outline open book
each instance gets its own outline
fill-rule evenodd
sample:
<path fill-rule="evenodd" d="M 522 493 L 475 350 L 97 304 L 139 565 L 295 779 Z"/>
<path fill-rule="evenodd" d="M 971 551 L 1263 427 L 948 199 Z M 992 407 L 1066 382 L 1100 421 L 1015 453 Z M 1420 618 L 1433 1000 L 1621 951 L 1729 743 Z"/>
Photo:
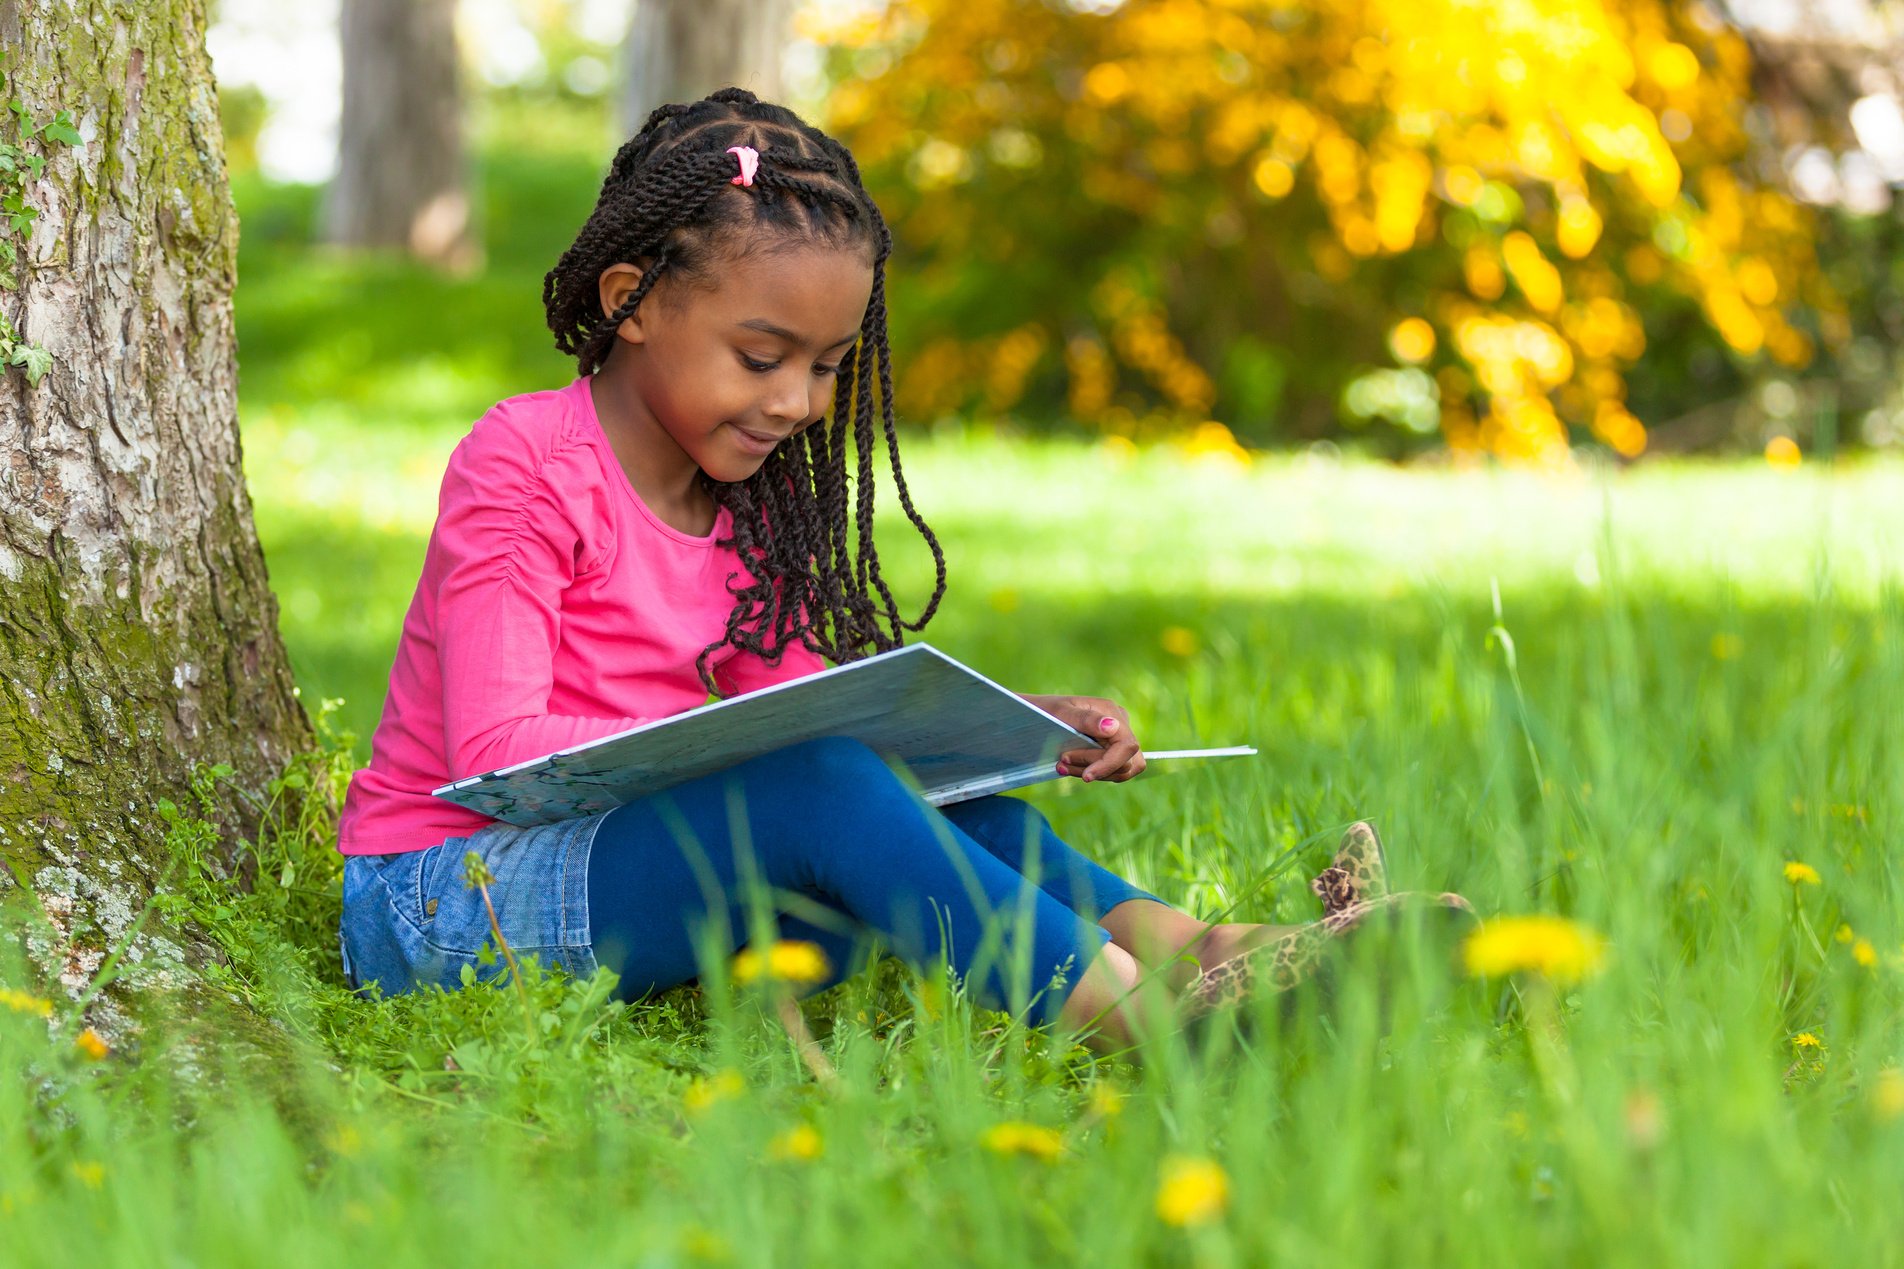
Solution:
<path fill-rule="evenodd" d="M 896 768 L 908 772 L 929 804 L 942 805 L 1053 779 L 1058 754 L 1100 744 L 929 645 L 920 642 L 736 697 L 715 702 L 590 742 L 438 787 L 434 795 L 505 822 L 525 827 L 596 814 L 789 745 L 827 735 L 858 739 Z M 1249 746 L 1145 753 L 1146 760 L 1255 754 Z"/>

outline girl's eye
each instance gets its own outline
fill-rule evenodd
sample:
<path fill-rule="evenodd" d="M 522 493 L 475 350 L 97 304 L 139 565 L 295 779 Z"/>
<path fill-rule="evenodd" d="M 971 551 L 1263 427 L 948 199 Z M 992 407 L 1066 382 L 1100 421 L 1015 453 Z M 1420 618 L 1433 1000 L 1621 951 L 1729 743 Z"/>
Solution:
<path fill-rule="evenodd" d="M 779 362 L 760 362 L 741 353 L 740 359 L 746 368 L 756 373 L 769 373 L 779 368 Z M 816 374 L 823 376 L 837 374 L 840 368 L 838 365 L 816 365 L 814 369 Z"/>

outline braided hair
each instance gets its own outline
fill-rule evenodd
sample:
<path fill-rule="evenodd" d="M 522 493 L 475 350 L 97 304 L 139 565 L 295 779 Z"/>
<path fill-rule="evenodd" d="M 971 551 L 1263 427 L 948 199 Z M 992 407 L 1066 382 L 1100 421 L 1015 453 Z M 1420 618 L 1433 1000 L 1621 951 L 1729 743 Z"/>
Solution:
<path fill-rule="evenodd" d="M 893 240 L 847 149 L 791 112 L 738 88 L 725 88 L 696 103 L 661 105 L 617 152 L 590 218 L 544 280 L 543 302 L 558 350 L 575 356 L 582 375 L 602 367 L 622 325 L 664 275 L 689 284 L 709 277 L 723 246 L 732 255 L 750 228 L 837 248 L 871 247 L 874 280 L 858 339 L 841 362 L 831 415 L 777 445 L 754 476 L 731 484 L 697 477 L 716 505 L 731 511 L 732 535 L 716 543 L 734 548 L 756 580 L 727 590 L 736 598 L 722 637 L 702 649 L 695 666 L 709 692 L 721 695 L 708 666 L 710 655 L 727 645 L 758 654 L 772 667 L 794 641 L 838 664 L 902 646 L 905 630 L 923 630 L 944 595 L 946 572 L 943 549 L 914 507 L 901 470 L 895 425 L 884 281 Z M 916 620 L 904 620 L 880 569 L 873 539 L 875 400 L 899 503 L 930 548 L 937 574 L 933 593 Z M 603 315 L 597 280 L 609 266 L 649 260 L 635 288 L 615 312 Z M 734 188 L 736 144 L 755 147 L 761 160 L 750 188 Z M 847 456 L 849 438 L 855 458 L 849 527 Z"/>

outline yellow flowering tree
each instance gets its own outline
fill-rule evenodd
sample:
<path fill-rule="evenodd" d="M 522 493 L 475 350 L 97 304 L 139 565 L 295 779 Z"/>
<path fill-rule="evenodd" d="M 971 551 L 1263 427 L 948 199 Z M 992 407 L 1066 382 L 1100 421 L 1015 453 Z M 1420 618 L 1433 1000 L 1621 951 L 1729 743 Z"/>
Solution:
<path fill-rule="evenodd" d="M 1748 130 L 1750 54 L 1737 33 L 1661 0 L 915 0 L 816 33 L 834 47 L 829 121 L 865 166 L 905 252 L 894 313 L 906 408 L 918 415 L 963 408 L 1058 410 L 1119 433 L 1160 418 L 1180 425 L 1218 417 L 1253 439 L 1320 437 L 1346 425 L 1383 426 L 1396 441 L 1440 432 L 1452 447 L 1541 462 L 1589 435 L 1630 456 L 1647 443 L 1638 412 L 1690 405 L 1687 360 L 1728 348 L 1735 377 L 1763 359 L 1795 369 L 1847 332 L 1842 306 L 1816 267 L 1807 212 L 1759 175 Z M 1629 401 L 1629 371 L 1645 353 L 1655 401 Z"/>

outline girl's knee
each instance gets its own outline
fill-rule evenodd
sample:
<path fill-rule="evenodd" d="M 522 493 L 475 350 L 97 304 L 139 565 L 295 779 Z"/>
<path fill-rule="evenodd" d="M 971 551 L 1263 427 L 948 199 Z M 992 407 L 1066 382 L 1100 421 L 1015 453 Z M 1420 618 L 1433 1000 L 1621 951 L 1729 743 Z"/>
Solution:
<path fill-rule="evenodd" d="M 854 787 L 863 791 L 869 780 L 898 779 L 885 762 L 866 744 L 850 737 L 828 736 L 797 743 L 767 755 L 761 760 L 777 773 L 816 791 L 826 787 Z"/>
<path fill-rule="evenodd" d="M 941 808 L 947 816 L 977 838 L 1005 847 L 1018 847 L 1041 836 L 1048 823 L 1042 811 L 1021 799 L 1002 795 L 991 795 Z"/>

